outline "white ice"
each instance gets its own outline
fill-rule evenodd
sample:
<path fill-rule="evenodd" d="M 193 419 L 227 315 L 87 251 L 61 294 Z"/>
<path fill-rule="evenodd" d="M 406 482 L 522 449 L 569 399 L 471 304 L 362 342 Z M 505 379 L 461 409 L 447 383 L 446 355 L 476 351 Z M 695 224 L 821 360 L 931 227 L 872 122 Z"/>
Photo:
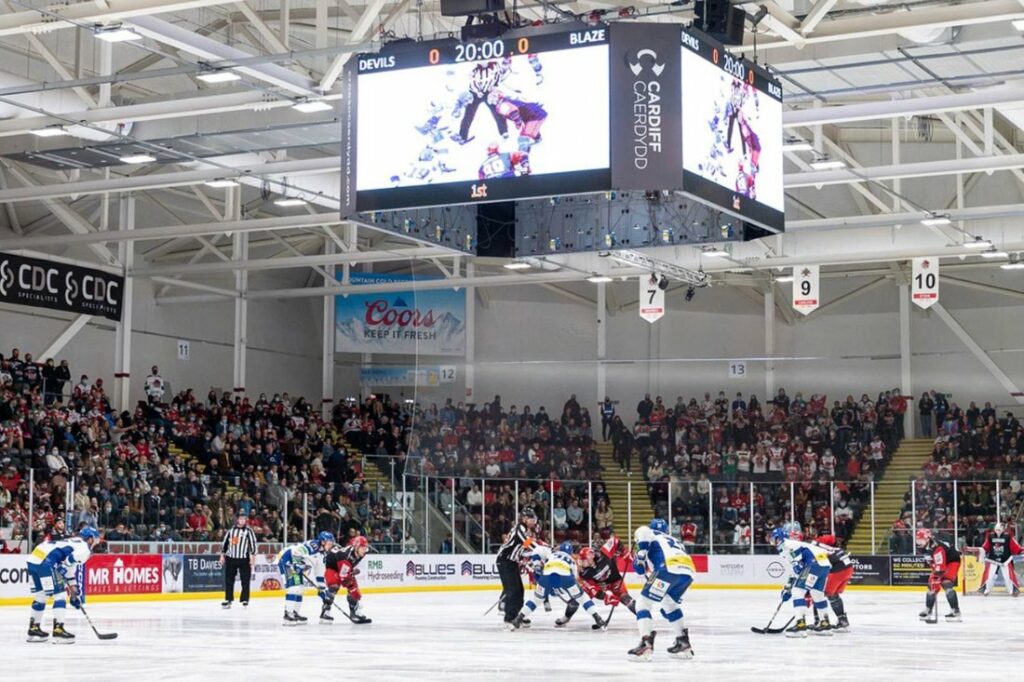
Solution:
<path fill-rule="evenodd" d="M 750 625 L 763 626 L 778 602 L 775 591 L 693 590 L 685 597 L 684 609 L 696 657 L 692 660 L 671 659 L 664 650 L 672 641 L 664 621 L 657 621 L 657 652 L 651 663 L 629 663 L 625 652 L 639 641 L 632 615 L 618 607 L 607 632 L 592 632 L 590 619 L 580 610 L 567 630 L 553 628 L 558 611 L 535 613 L 530 630 L 505 632 L 496 611 L 482 615 L 497 597 L 496 591 L 365 595 L 364 606 L 374 623 L 356 627 L 340 616 L 333 626 L 318 625 L 319 601 L 307 598 L 303 611 L 311 623 L 300 627 L 282 627 L 283 599 L 255 599 L 247 609 L 222 610 L 216 600 L 88 604 L 88 609 L 99 630 L 119 632 L 117 641 L 99 642 L 79 614 L 69 615 L 67 627 L 78 636 L 74 646 L 25 643 L 29 607 L 0 607 L 0 628 L 3 643 L 0 669 L 3 680 L 195 680 L 398 680 L 589 679 L 679 679 L 819 681 L 1012 678 L 1024 651 L 1021 612 L 1024 601 L 1005 597 L 961 598 L 964 622 L 929 625 L 917 620 L 924 593 L 853 591 L 846 600 L 852 628 L 850 634 L 795 640 L 751 633 Z"/>

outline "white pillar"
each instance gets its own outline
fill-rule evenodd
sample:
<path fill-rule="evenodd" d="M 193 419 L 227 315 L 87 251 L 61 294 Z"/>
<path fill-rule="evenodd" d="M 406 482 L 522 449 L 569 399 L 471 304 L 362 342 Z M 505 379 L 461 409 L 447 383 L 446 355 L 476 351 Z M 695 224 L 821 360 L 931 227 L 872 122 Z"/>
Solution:
<path fill-rule="evenodd" d="M 321 403 L 322 415 L 325 420 L 329 419 L 332 411 L 335 392 L 334 387 L 335 360 L 336 308 L 335 297 L 326 295 L 323 299 L 322 375 L 322 396 Z M 332 263 L 325 266 L 325 286 L 330 286 L 335 276 L 335 267 Z M 336 246 L 333 240 L 325 238 L 325 254 L 335 254 Z"/>
<path fill-rule="evenodd" d="M 769 285 L 766 289 L 764 295 L 764 322 L 765 328 L 764 353 L 766 358 L 772 358 L 775 353 L 775 295 L 773 286 Z M 770 400 L 775 394 L 775 368 L 773 360 L 769 359 L 765 361 L 765 401 Z"/>
<path fill-rule="evenodd" d="M 607 293 L 606 289 L 607 283 L 597 283 L 596 321 L 597 351 L 597 402 L 602 403 L 607 393 L 607 385 L 605 360 L 607 353 Z"/>
<path fill-rule="evenodd" d="M 911 339 L 910 335 L 911 321 L 911 308 L 909 283 L 901 283 L 898 288 L 899 302 L 900 363 L 900 390 L 903 396 L 913 399 L 913 388 L 911 378 Z M 911 399 L 903 418 L 905 435 L 908 439 L 914 437 L 916 406 Z"/>
<path fill-rule="evenodd" d="M 475 314 L 476 308 L 475 287 L 466 287 L 465 336 L 466 340 L 465 367 L 464 375 L 465 383 L 465 396 L 467 401 L 475 402 Z M 475 276 L 475 265 L 471 262 L 466 264 L 466 275 L 469 279 Z"/>
<path fill-rule="evenodd" d="M 233 372 L 233 390 L 236 395 L 244 395 L 246 390 L 247 332 L 248 302 L 247 294 L 248 284 L 248 270 L 237 270 L 235 274 L 236 297 L 234 301 Z M 243 261 L 247 259 L 248 247 L 248 233 L 238 232 L 233 235 L 233 244 L 232 257 L 233 261 Z"/>
<path fill-rule="evenodd" d="M 133 278 L 129 273 L 134 265 L 134 241 L 120 241 L 118 245 L 118 256 L 121 264 L 125 269 L 123 295 L 122 316 L 115 329 L 114 403 L 119 411 L 127 411 L 130 406 L 130 381 L 133 299 Z M 130 194 L 121 195 L 119 203 L 119 228 L 123 231 L 135 230 L 135 198 Z"/>

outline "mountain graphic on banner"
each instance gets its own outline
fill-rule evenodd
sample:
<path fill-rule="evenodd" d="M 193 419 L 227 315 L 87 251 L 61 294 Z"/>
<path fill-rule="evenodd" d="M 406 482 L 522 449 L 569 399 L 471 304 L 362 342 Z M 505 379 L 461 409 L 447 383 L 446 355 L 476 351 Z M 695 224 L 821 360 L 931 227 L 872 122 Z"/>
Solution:
<path fill-rule="evenodd" d="M 442 347 L 450 347 L 452 343 L 458 341 L 465 331 L 463 322 L 449 312 L 446 312 L 435 324 L 438 340 Z"/>
<path fill-rule="evenodd" d="M 392 305 L 393 308 L 408 308 L 409 306 L 403 298 L 400 296 L 396 297 Z"/>

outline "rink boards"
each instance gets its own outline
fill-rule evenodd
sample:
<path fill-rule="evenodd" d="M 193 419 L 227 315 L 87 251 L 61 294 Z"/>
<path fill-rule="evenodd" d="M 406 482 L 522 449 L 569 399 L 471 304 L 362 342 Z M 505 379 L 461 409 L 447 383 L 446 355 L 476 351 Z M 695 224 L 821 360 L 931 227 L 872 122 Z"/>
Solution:
<path fill-rule="evenodd" d="M 96 601 L 120 601 L 209 598 L 223 594 L 223 572 L 216 555 L 166 554 L 102 554 L 93 556 L 87 565 L 85 580 L 87 598 Z M 382 555 L 370 554 L 360 565 L 359 583 L 367 593 L 490 590 L 500 589 L 500 580 L 492 556 L 423 554 L 409 555 Z M 695 588 L 742 589 L 777 589 L 786 577 L 786 569 L 779 557 L 772 555 L 716 555 L 693 555 L 697 571 Z M 923 556 L 854 555 L 855 571 L 850 587 L 881 590 L 918 589 L 927 583 L 928 567 Z M 0 555 L 0 605 L 26 604 L 28 600 L 29 584 L 24 555 Z M 271 555 L 259 555 L 253 568 L 252 596 L 278 596 L 282 594 L 281 577 Z M 965 555 L 961 578 L 965 588 L 971 592 L 979 588 L 983 566 L 973 555 Z M 642 581 L 632 573 L 626 583 L 639 587 Z M 1024 565 L 1017 563 L 1018 575 Z"/>

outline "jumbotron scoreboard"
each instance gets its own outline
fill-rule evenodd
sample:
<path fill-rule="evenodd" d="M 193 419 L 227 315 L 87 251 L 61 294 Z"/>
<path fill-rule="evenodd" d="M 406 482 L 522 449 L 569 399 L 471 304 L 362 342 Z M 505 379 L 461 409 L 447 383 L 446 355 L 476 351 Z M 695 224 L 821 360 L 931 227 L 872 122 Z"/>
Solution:
<path fill-rule="evenodd" d="M 480 43 L 448 41 L 419 43 L 355 59 L 355 197 L 357 210 L 365 211 L 601 191 L 610 184 L 608 125 L 608 30 L 601 28 L 562 33 L 502 38 Z"/>
<path fill-rule="evenodd" d="M 781 86 L 766 71 L 731 54 L 708 37 L 667 24 L 616 23 L 609 25 L 567 24 L 511 31 L 496 39 L 464 43 L 453 39 L 427 42 L 401 41 L 351 60 L 343 76 L 342 197 L 343 215 L 627 190 L 683 192 L 720 211 L 776 232 L 783 229 Z"/>

